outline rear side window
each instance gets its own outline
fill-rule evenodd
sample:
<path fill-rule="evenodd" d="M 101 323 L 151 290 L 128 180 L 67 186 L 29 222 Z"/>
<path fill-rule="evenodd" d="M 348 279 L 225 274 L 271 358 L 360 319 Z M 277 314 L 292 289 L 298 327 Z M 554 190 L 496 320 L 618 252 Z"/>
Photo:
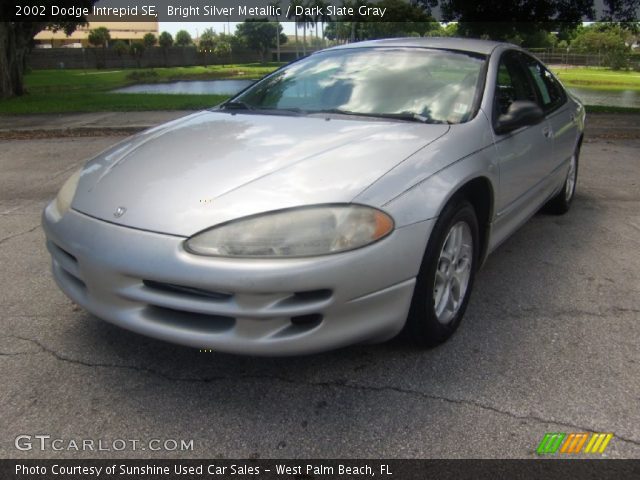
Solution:
<path fill-rule="evenodd" d="M 540 98 L 539 103 L 543 110 L 547 113 L 554 110 L 566 102 L 566 95 L 561 85 L 549 71 L 539 62 L 527 55 L 522 54 L 522 59 L 537 88 Z"/>

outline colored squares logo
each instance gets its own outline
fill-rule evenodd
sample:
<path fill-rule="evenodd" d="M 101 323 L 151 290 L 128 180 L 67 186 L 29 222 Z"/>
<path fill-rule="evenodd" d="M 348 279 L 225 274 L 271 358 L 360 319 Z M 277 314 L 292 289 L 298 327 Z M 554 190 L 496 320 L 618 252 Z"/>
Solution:
<path fill-rule="evenodd" d="M 613 433 L 601 433 L 597 434 L 593 434 L 587 445 L 585 449 L 585 453 L 597 453 L 602 454 L 605 450 L 613 436 Z"/>
<path fill-rule="evenodd" d="M 595 433 L 591 434 L 584 432 L 579 433 L 546 433 L 539 445 L 536 451 L 538 455 L 547 455 L 559 453 L 564 454 L 577 454 L 581 453 L 594 454 L 603 454 L 613 436 L 613 433 Z"/>

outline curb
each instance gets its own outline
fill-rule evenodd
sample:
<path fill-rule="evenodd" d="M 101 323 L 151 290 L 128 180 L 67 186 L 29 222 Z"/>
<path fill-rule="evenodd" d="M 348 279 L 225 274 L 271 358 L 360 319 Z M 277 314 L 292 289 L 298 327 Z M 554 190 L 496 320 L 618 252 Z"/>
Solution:
<path fill-rule="evenodd" d="M 54 138 L 77 137 L 104 136 L 128 136 L 153 127 L 157 125 L 141 125 L 137 126 L 117 127 L 105 127 L 91 126 L 63 128 L 50 128 L 42 129 L 34 128 L 10 129 L 0 130 L 0 139 L 39 139 Z"/>

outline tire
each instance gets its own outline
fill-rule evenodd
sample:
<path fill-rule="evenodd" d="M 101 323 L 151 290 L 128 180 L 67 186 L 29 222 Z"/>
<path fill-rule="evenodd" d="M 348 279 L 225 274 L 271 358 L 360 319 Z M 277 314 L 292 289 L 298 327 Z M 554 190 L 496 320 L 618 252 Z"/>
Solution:
<path fill-rule="evenodd" d="M 432 347 L 445 342 L 455 331 L 459 325 L 468 304 L 479 259 L 479 230 L 475 208 L 465 199 L 454 199 L 444 209 L 432 231 L 416 282 L 405 331 L 411 340 L 421 346 Z M 447 268 L 447 264 L 459 263 L 459 268 Z M 446 260 L 453 255 L 453 263 Z M 456 242 L 457 238 L 461 239 L 462 243 Z M 460 245 L 467 246 L 456 249 Z M 463 284 L 466 278 L 466 288 Z"/>
<path fill-rule="evenodd" d="M 552 214 L 561 215 L 568 212 L 574 199 L 577 182 L 580 147 L 579 145 L 571 158 L 571 159 L 569 168 L 562 189 L 552 198 L 546 203 L 543 209 L 545 211 Z"/>

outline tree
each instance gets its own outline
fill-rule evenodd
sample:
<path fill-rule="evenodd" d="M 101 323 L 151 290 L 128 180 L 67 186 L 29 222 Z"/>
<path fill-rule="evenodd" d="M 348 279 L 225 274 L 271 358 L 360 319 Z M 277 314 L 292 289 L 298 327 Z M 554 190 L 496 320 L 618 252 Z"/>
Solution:
<path fill-rule="evenodd" d="M 33 45 L 33 39 L 37 33 L 48 28 L 56 31 L 61 30 L 70 35 L 80 25 L 86 24 L 86 17 L 80 16 L 71 21 L 62 22 L 58 21 L 24 22 L 0 21 L 0 98 L 6 98 L 23 95 L 25 91 L 23 78 L 26 59 Z M 56 0 L 55 5 L 62 7 L 90 8 L 97 0 Z M 15 11 L 15 2 L 0 2 L 0 16 L 3 20 L 13 18 Z M 52 0 L 41 0 L 39 4 L 48 5 L 54 3 Z M 54 20 L 46 18 L 42 20 Z"/>
<path fill-rule="evenodd" d="M 217 39 L 216 34 L 211 27 L 204 30 L 199 39 L 198 48 L 203 55 L 204 66 L 207 67 L 207 56 L 209 53 L 213 53 Z"/>
<path fill-rule="evenodd" d="M 111 39 L 109 30 L 105 27 L 97 27 L 99 28 L 93 29 L 89 32 L 88 39 L 89 43 L 97 47 L 101 47 L 105 48 L 108 44 Z"/>
<path fill-rule="evenodd" d="M 216 43 L 214 50 L 214 55 L 222 60 L 222 64 L 224 67 L 224 59 L 229 57 L 231 53 L 232 49 L 231 45 L 228 41 L 221 40 Z"/>
<path fill-rule="evenodd" d="M 303 7 L 303 0 L 290 0 L 290 7 L 288 11 L 287 17 L 288 21 L 293 19 L 295 28 L 295 34 L 296 54 L 296 58 L 299 58 L 299 50 L 298 29 L 299 25 L 298 16 L 296 12 L 297 8 Z"/>
<path fill-rule="evenodd" d="M 318 7 L 319 14 L 315 17 L 316 25 L 320 22 L 321 28 L 321 37 L 324 44 L 325 40 L 324 28 L 326 23 L 331 21 L 331 16 L 327 12 L 327 8 L 330 4 L 324 0 L 315 0 L 314 6 Z M 317 33 L 317 25 L 316 27 L 316 35 Z"/>
<path fill-rule="evenodd" d="M 306 37 L 307 27 L 313 24 L 313 17 L 307 13 L 307 6 L 302 1 L 300 4 L 302 8 L 302 13 L 296 16 L 296 21 L 297 25 L 296 28 L 298 28 L 298 25 L 302 27 L 303 31 L 303 41 L 302 46 L 303 52 L 303 56 L 306 56 L 306 43 L 307 45 Z"/>
<path fill-rule="evenodd" d="M 276 44 L 276 48 L 277 54 L 276 56 L 277 62 L 281 62 L 280 45 L 280 33 L 279 28 L 275 30 Z M 269 3 L 270 8 L 271 6 L 274 12 L 276 12 L 280 9 L 281 1 L 279 0 L 274 0 Z M 274 13 L 274 17 L 275 23 L 279 25 L 278 19 L 278 15 Z"/>
<path fill-rule="evenodd" d="M 165 66 L 167 66 L 167 54 L 168 50 L 173 44 L 173 38 L 169 32 L 163 31 L 159 37 L 158 42 L 162 50 L 164 61 Z"/>
<path fill-rule="evenodd" d="M 173 39 L 172 35 L 168 32 L 164 31 L 160 34 L 158 42 L 160 46 L 161 47 L 167 49 L 165 48 L 170 48 L 173 44 Z"/>
<path fill-rule="evenodd" d="M 634 32 L 618 24 L 612 23 L 602 23 L 584 27 L 580 29 L 571 43 L 571 50 L 578 52 L 599 54 L 604 56 L 604 64 L 615 70 L 628 68 L 628 55 L 631 51 L 629 44 Z"/>
<path fill-rule="evenodd" d="M 191 36 L 188 32 L 184 30 L 181 30 L 176 33 L 175 42 L 176 46 L 188 46 L 193 44 L 193 41 Z"/>
<path fill-rule="evenodd" d="M 593 6 L 594 0 L 514 0 L 510 2 L 470 2 L 463 0 L 440 0 L 440 6 L 444 21 L 458 21 L 458 33 L 463 36 L 501 40 L 521 38 L 526 47 L 527 38 L 542 30 L 546 32 L 557 31 L 561 29 L 574 28 L 581 24 L 583 18 L 593 18 L 595 14 Z"/>
<path fill-rule="evenodd" d="M 370 39 L 379 38 L 430 35 L 432 31 L 436 34 L 443 30 L 439 23 L 430 15 L 426 13 L 422 7 L 408 3 L 402 0 L 382 0 L 376 4 L 377 7 L 386 9 L 384 19 L 369 21 L 364 24 L 362 28 L 362 37 Z"/>
<path fill-rule="evenodd" d="M 614 21 L 624 22 L 630 24 L 636 24 L 630 28 L 638 29 L 638 20 L 640 13 L 640 1 L 636 0 L 604 0 L 605 11 L 604 12 L 603 18 L 599 19 L 609 22 Z"/>
<path fill-rule="evenodd" d="M 344 21 L 330 21 L 327 25 L 324 31 L 324 36 L 331 41 L 338 43 L 343 43 L 347 41 L 350 35 L 351 30 L 351 26 L 350 22 Z"/>
<path fill-rule="evenodd" d="M 143 44 L 141 41 L 136 41 L 131 44 L 129 48 L 129 52 L 136 62 L 139 69 L 141 66 L 141 60 L 145 50 L 144 42 Z"/>
<path fill-rule="evenodd" d="M 153 47 L 157 43 L 157 39 L 155 35 L 150 32 L 146 34 L 143 37 L 142 41 L 145 46 L 145 48 L 149 48 Z"/>
<path fill-rule="evenodd" d="M 96 47 L 102 47 L 102 57 L 101 61 L 98 60 L 98 56 L 96 52 L 96 68 L 101 68 L 105 66 L 106 62 L 106 48 L 108 45 L 108 43 L 111 39 L 109 31 L 106 27 L 99 27 L 90 31 L 88 36 L 88 40 L 90 44 Z"/>
<path fill-rule="evenodd" d="M 266 17 L 259 19 L 247 19 L 236 26 L 236 35 L 241 38 L 248 48 L 259 53 L 263 63 L 270 49 L 275 47 L 275 42 L 274 38 L 276 31 L 281 35 L 280 40 L 282 43 L 286 42 L 286 36 L 281 34 L 282 28 L 280 24 L 270 23 Z"/>
<path fill-rule="evenodd" d="M 121 40 L 117 40 L 117 41 L 113 43 L 112 47 L 113 49 L 116 53 L 119 59 L 122 59 L 123 55 L 128 52 L 129 48 L 125 42 Z"/>

